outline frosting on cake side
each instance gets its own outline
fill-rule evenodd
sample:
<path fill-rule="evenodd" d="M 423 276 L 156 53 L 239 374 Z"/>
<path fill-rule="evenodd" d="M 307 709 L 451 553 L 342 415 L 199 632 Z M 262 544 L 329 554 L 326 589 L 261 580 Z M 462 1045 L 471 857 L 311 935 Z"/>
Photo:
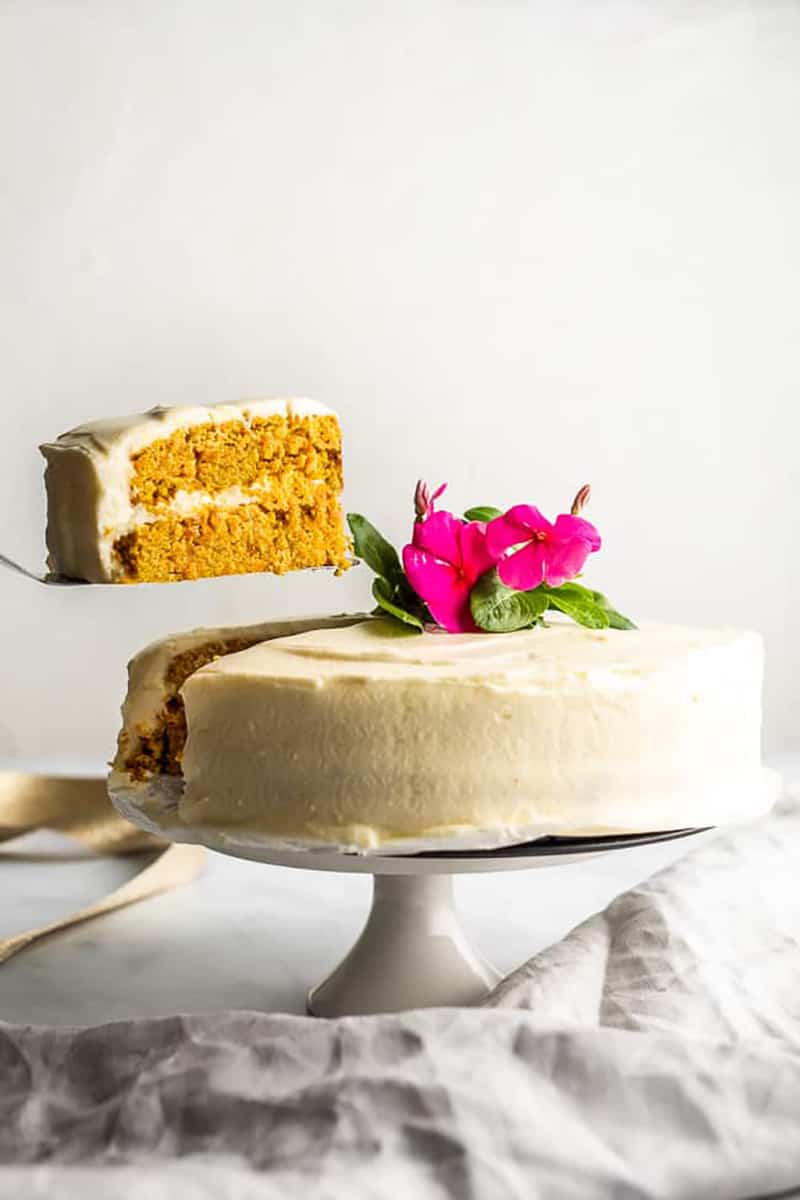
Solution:
<path fill-rule="evenodd" d="M 715 824 L 753 817 L 768 808 L 771 798 L 760 764 L 762 649 L 758 634 L 654 625 L 635 631 L 595 630 L 560 623 L 501 636 L 404 633 L 400 625 L 379 619 L 344 628 L 312 630 L 259 644 L 202 666 L 181 688 L 188 719 L 188 736 L 182 766 L 186 786 L 179 812 L 184 823 L 244 827 L 282 836 L 374 847 L 401 837 L 445 835 L 471 829 L 540 830 L 547 833 L 656 830 Z"/>

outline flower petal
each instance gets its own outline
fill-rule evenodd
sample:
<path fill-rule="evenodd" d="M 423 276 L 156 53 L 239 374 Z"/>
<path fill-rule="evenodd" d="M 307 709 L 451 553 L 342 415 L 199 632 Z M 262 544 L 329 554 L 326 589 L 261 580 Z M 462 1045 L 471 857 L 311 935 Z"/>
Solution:
<path fill-rule="evenodd" d="M 546 543 L 532 542 L 500 561 L 497 568 L 500 580 L 507 586 L 519 590 L 527 590 L 537 587 L 543 580 L 546 552 Z"/>
<path fill-rule="evenodd" d="M 403 565 L 407 579 L 414 591 L 427 602 L 451 591 L 460 582 L 460 571 L 452 565 L 441 561 L 429 553 L 410 544 L 403 547 Z"/>
<path fill-rule="evenodd" d="M 552 525 L 536 506 L 524 505 L 517 505 L 511 507 L 504 515 L 510 521 L 532 532 L 540 532 L 549 533 L 554 529 Z"/>
<path fill-rule="evenodd" d="M 444 510 L 434 513 L 425 519 L 415 523 L 412 538 L 414 547 L 427 552 L 441 561 L 457 567 L 461 565 L 460 543 L 461 521 L 449 512 Z"/>
<path fill-rule="evenodd" d="M 601 546 L 601 538 L 595 526 L 582 518 L 566 514 L 562 514 L 557 517 L 553 527 L 554 538 L 559 541 L 567 539 L 580 538 L 586 541 L 591 552 L 599 550 Z"/>
<path fill-rule="evenodd" d="M 461 553 L 462 573 L 470 585 L 493 566 L 497 560 L 489 551 L 486 534 L 486 522 L 470 522 L 462 526 L 460 538 L 461 542 Z"/>
<path fill-rule="evenodd" d="M 487 525 L 487 542 L 490 553 L 497 559 L 509 548 L 531 540 L 531 534 L 539 532 L 550 533 L 552 529 L 550 522 L 534 506 L 518 505 L 513 507 L 500 517 L 495 518 Z"/>
<path fill-rule="evenodd" d="M 406 545 L 403 550 L 403 563 L 407 578 L 414 591 L 425 601 L 435 621 L 449 632 L 474 632 L 478 629 L 472 618 L 469 603 L 470 585 L 453 566 L 442 562 L 411 545 Z"/>
<path fill-rule="evenodd" d="M 464 585 L 458 593 L 451 593 L 445 600 L 429 605 L 431 613 L 438 625 L 450 633 L 477 633 L 482 632 L 476 624 L 472 615 L 470 607 L 470 590 L 468 586 Z"/>
<path fill-rule="evenodd" d="M 546 583 L 552 587 L 557 587 L 579 574 L 591 550 L 589 542 L 579 537 L 551 543 L 547 548 L 544 576 Z"/>

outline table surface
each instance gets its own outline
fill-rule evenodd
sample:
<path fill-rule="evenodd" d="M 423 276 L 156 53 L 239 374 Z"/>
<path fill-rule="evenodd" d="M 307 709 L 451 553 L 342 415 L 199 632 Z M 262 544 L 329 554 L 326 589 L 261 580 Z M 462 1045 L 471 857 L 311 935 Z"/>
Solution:
<path fill-rule="evenodd" d="M 85 1025 L 115 1019 L 234 1008 L 304 1013 L 306 991 L 338 962 L 361 930 L 370 901 L 371 878 L 269 866 L 209 853 L 207 871 L 192 884 L 41 940 L 0 966 L 0 1021 Z M 712 831 L 688 839 L 623 850 L 553 869 L 455 877 L 455 893 L 464 927 L 480 951 L 506 974 L 630 887 L 716 835 Z M 0 937 L 59 918 L 125 882 L 142 864 L 134 859 L 98 859 L 80 850 L 69 840 L 43 831 L 0 846 Z M 800 754 L 786 754 L 769 760 L 789 779 L 800 778 Z"/>

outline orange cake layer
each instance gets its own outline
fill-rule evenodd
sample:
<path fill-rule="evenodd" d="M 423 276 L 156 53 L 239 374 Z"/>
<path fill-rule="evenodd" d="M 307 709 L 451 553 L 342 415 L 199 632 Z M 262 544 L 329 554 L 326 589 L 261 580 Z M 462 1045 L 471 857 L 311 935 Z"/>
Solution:
<path fill-rule="evenodd" d="M 322 482 L 338 493 L 342 488 L 341 436 L 337 419 L 333 414 L 320 416 L 256 418 L 246 425 L 239 421 L 201 425 L 180 429 L 166 438 L 158 439 L 134 456 L 130 493 L 131 502 L 155 511 L 181 491 L 202 491 L 212 496 L 228 488 L 238 487 L 245 491 L 257 490 L 267 480 L 285 490 L 291 489 L 295 477 Z"/>
<path fill-rule="evenodd" d="M 262 571 L 278 573 L 309 567 L 348 567 L 348 547 L 339 500 L 342 484 L 341 434 L 336 414 L 312 401 L 266 400 L 203 407 L 156 409 L 144 414 L 89 423 L 42 447 L 47 463 L 49 568 L 55 573 L 96 582 L 159 582 Z"/>
<path fill-rule="evenodd" d="M 269 504 L 249 503 L 230 508 L 218 508 L 208 505 L 189 517 L 166 516 L 138 526 L 115 541 L 113 551 L 123 581 L 169 582 L 184 579 L 267 571 L 279 574 L 298 569 L 331 566 L 343 569 L 349 565 L 347 556 L 348 544 L 343 531 L 339 503 L 321 487 L 317 496 L 308 504 L 289 496 L 285 508 L 271 508 Z"/>

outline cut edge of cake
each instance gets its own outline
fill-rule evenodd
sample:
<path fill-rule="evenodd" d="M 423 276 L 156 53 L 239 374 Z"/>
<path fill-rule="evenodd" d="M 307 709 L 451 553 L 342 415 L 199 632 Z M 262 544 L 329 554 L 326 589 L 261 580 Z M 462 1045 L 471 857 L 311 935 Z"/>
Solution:
<path fill-rule="evenodd" d="M 181 759 L 187 735 L 186 716 L 180 689 L 188 678 L 201 668 L 219 658 L 242 651 L 262 642 L 322 628 L 340 628 L 367 619 L 365 614 L 283 619 L 248 625 L 197 629 L 164 637 L 143 648 L 128 663 L 128 685 L 121 711 L 122 721 L 111 771 L 112 780 L 142 783 L 157 777 L 181 777 Z"/>

